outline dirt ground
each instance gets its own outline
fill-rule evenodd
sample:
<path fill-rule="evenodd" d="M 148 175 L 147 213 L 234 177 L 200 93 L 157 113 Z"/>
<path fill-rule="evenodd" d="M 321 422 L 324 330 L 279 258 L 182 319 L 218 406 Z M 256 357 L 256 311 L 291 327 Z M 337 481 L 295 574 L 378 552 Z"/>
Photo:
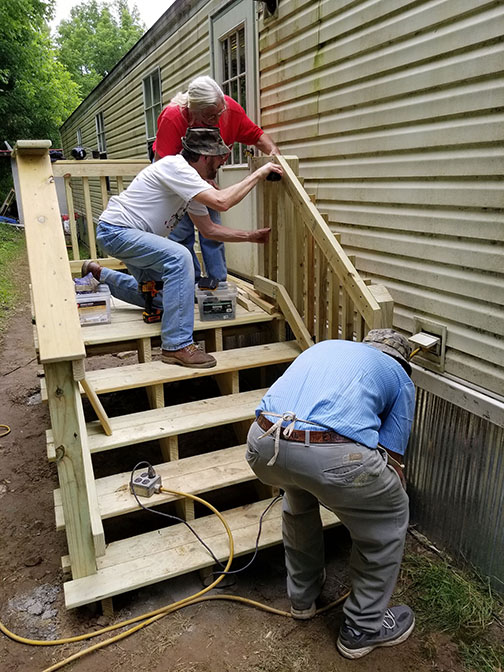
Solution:
<path fill-rule="evenodd" d="M 38 366 L 33 345 L 27 291 L 23 300 L 11 319 L 0 346 L 0 393 L 2 401 L 0 423 L 8 424 L 12 431 L 0 440 L 0 564 L 1 570 L 0 601 L 0 620 L 12 631 L 27 638 L 52 639 L 84 633 L 110 623 L 99 610 L 87 607 L 68 612 L 64 608 L 60 559 L 66 552 L 65 535 L 55 531 L 52 491 L 57 486 L 56 469 L 46 460 L 44 431 L 49 425 L 48 408 L 40 402 Z M 398 647 L 378 650 L 359 661 L 348 661 L 339 656 L 335 648 L 335 640 L 341 621 L 341 609 L 336 608 L 308 622 L 298 622 L 230 602 L 211 602 L 186 608 L 122 641 L 71 664 L 64 669 L 86 672 L 142 669 L 157 672 L 168 669 L 172 672 L 347 672 L 458 672 L 462 667 L 448 638 L 441 635 L 427 637 L 416 631 L 406 643 Z M 283 610 L 288 610 L 282 549 L 278 547 L 261 552 L 253 566 L 226 588 L 215 592 L 246 596 Z M 115 598 L 113 622 L 141 614 L 201 590 L 198 574 L 189 575 Z M 39 672 L 86 646 L 86 643 L 52 647 L 34 647 L 16 643 L 0 634 L 0 669 L 6 672 Z M 349 550 L 348 536 L 339 528 L 327 533 L 327 581 L 321 599 L 328 603 L 343 593 L 348 582 L 346 567 Z M 409 538 L 410 551 L 420 551 L 414 540 Z M 237 558 L 235 568 L 242 566 L 246 559 Z M 20 282 L 27 286 L 27 278 L 20 276 Z"/>

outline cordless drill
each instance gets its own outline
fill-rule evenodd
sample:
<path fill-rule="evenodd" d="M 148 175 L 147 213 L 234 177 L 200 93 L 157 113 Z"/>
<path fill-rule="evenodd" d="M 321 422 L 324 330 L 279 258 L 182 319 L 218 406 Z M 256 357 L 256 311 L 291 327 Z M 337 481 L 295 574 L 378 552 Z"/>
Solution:
<path fill-rule="evenodd" d="M 162 313 L 161 309 L 153 307 L 153 299 L 163 288 L 163 281 L 152 281 L 154 280 L 145 282 L 140 285 L 140 288 L 145 300 L 145 307 L 142 315 L 143 317 L 143 321 L 147 323 L 156 323 L 161 321 Z"/>

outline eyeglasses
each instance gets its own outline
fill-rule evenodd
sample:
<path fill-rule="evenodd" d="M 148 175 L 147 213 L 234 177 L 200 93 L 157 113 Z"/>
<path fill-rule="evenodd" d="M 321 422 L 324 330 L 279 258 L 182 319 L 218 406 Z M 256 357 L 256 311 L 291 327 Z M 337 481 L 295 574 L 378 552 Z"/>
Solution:
<path fill-rule="evenodd" d="M 223 105 L 220 110 L 211 111 L 217 106 L 210 106 L 207 110 L 203 111 L 199 114 L 200 119 L 205 125 L 212 126 L 216 126 L 219 120 L 222 115 L 226 110 L 226 105 Z"/>

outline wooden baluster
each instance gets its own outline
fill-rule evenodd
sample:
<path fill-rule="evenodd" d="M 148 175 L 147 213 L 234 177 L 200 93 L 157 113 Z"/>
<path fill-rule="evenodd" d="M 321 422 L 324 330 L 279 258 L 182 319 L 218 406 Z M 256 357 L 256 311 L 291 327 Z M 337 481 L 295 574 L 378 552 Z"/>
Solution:
<path fill-rule="evenodd" d="M 71 183 L 71 177 L 67 176 L 64 179 L 66 199 L 68 212 L 72 246 L 72 254 L 74 260 L 80 260 L 80 254 L 78 242 L 78 236 L 74 208 L 73 193 Z"/>
<path fill-rule="evenodd" d="M 310 334 L 314 335 L 314 316 L 315 294 L 314 283 L 315 279 L 314 264 L 314 240 L 309 230 L 305 226 L 305 258 L 304 281 L 304 309 L 305 323 Z"/>
<path fill-rule="evenodd" d="M 83 177 L 82 180 L 83 184 L 85 207 L 86 224 L 87 224 L 88 241 L 90 253 L 90 258 L 97 258 L 95 235 L 90 190 L 88 177 Z"/>
<path fill-rule="evenodd" d="M 354 328 L 354 305 L 346 289 L 343 286 L 342 307 L 342 316 L 341 320 L 342 334 L 342 338 L 346 340 L 353 340 Z M 355 257 L 350 256 L 348 257 L 353 266 L 355 262 Z"/>
<path fill-rule="evenodd" d="M 102 200 L 102 205 L 103 209 L 106 209 L 109 200 L 107 184 L 107 179 L 104 175 L 100 177 L 100 181 Z"/>

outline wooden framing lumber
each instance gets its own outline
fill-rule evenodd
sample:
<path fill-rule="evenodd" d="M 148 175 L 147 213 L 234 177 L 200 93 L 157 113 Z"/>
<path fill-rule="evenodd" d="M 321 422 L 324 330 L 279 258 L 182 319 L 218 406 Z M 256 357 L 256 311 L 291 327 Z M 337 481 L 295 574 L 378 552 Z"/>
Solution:
<path fill-rule="evenodd" d="M 180 524 L 109 544 L 106 555 L 98 560 L 99 569 L 96 575 L 64 583 L 65 601 L 66 607 L 70 609 L 90 603 L 212 565 L 214 561 L 212 557 L 184 524 Z M 233 534 L 236 558 L 251 551 L 255 546 L 259 516 L 272 501 L 264 500 L 223 512 Z M 215 514 L 194 520 L 191 525 L 210 547 L 219 560 L 224 561 L 228 558 L 228 537 Z M 277 504 L 271 508 L 264 520 L 259 545 L 260 550 L 281 542 L 281 506 Z M 333 513 L 322 507 L 320 513 L 324 529 L 336 525 L 340 522 Z"/>
<path fill-rule="evenodd" d="M 61 362 L 45 366 L 45 370 L 49 397 L 49 406 L 61 494 L 67 524 L 66 533 L 73 578 L 85 576 L 96 572 L 95 556 L 104 554 L 105 546 L 103 528 L 97 502 L 91 459 L 87 447 L 86 429 L 80 396 L 70 362 Z"/>
<path fill-rule="evenodd" d="M 365 319 L 370 328 L 380 325 L 381 321 L 380 307 L 369 290 L 363 282 L 355 268 L 350 262 L 341 245 L 337 242 L 325 221 L 302 187 L 295 173 L 290 166 L 286 157 L 279 155 L 274 160 L 282 167 L 284 174 L 281 183 L 295 204 L 298 214 L 303 220 L 319 248 L 322 249 L 329 265 L 336 274 L 354 304 Z M 266 158 L 257 158 L 254 164 L 258 166 L 266 162 Z"/>
<path fill-rule="evenodd" d="M 280 343 L 273 343 L 217 352 L 212 353 L 217 361 L 216 366 L 210 369 L 192 369 L 175 365 L 162 364 L 158 361 L 86 372 L 86 379 L 91 384 L 98 394 L 102 394 L 127 389 L 156 385 L 188 379 L 193 379 L 212 375 L 219 376 L 247 369 L 289 362 L 293 361 L 301 351 L 299 345 L 294 341 Z"/>
<path fill-rule="evenodd" d="M 88 443 L 91 454 L 128 445 L 132 445 L 226 424 L 252 419 L 255 415 L 255 410 L 267 389 L 259 389 L 226 396 L 185 403 L 160 409 L 153 409 L 136 413 L 110 418 L 112 436 L 104 435 L 100 424 L 97 420 L 87 424 Z M 48 450 L 57 456 L 52 430 L 47 430 Z"/>
<path fill-rule="evenodd" d="M 110 435 L 112 432 L 107 414 L 101 403 L 98 396 L 93 387 L 86 378 L 85 369 L 83 360 L 73 361 L 73 374 L 76 381 L 80 382 L 81 386 L 96 414 L 100 423 L 104 430 L 105 434 Z"/>
<path fill-rule="evenodd" d="M 261 292 L 275 299 L 278 303 L 280 308 L 291 328 L 301 348 L 305 350 L 312 346 L 313 342 L 309 333 L 302 319 L 283 285 L 279 284 L 260 276 L 254 277 L 254 286 Z"/>
<path fill-rule="evenodd" d="M 26 143 L 16 144 L 16 156 L 25 223 L 25 230 L 35 313 L 39 356 L 41 363 L 78 359 L 85 357 L 85 352 L 75 298 L 75 291 L 67 261 L 68 258 L 48 149 L 43 149 L 35 142 L 33 150 Z"/>
<path fill-rule="evenodd" d="M 394 303 L 389 291 L 385 285 L 373 285 L 369 285 L 369 289 L 380 306 L 382 314 L 381 328 L 392 328 L 393 324 L 393 311 Z"/>
<path fill-rule="evenodd" d="M 53 165 L 53 173 L 55 177 L 114 177 L 120 175 L 134 177 L 144 168 L 149 165 L 148 159 L 140 159 L 100 160 L 86 159 L 85 161 L 65 160 L 56 161 Z"/>

